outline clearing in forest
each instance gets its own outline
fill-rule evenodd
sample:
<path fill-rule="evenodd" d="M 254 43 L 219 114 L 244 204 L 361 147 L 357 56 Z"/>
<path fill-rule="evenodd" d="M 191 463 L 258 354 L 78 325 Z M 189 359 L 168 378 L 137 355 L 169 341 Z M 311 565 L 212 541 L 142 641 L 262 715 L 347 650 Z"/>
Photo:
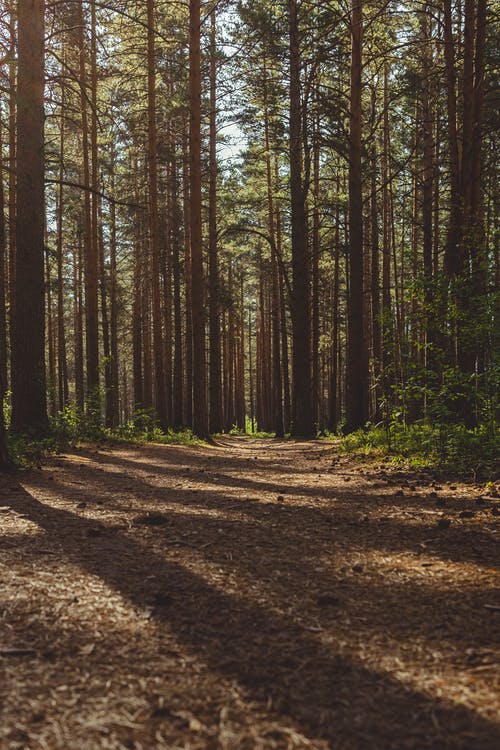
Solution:
<path fill-rule="evenodd" d="M 305 443 L 225 437 L 214 446 L 122 446 L 115 449 L 87 447 L 50 461 L 41 469 L 0 479 L 1 634 L 0 639 L 0 746 L 2 750 L 199 749 L 312 748 L 338 750 L 493 750 L 500 747 L 500 674 L 498 656 L 500 620 L 497 500 L 472 485 L 436 485 L 424 475 L 401 473 L 387 465 L 359 463 L 320 441 Z"/>

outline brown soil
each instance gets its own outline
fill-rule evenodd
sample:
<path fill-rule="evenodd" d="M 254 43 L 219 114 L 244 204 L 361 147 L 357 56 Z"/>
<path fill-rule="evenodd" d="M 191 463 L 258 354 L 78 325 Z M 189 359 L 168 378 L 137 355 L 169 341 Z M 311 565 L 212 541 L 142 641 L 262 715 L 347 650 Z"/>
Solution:
<path fill-rule="evenodd" d="M 41 469 L 0 478 L 0 749 L 5 750 L 187 749 L 330 748 L 334 750 L 495 750 L 500 747 L 500 726 L 498 501 L 493 497 L 479 498 L 479 488 L 462 484 L 433 487 L 430 478 L 346 458 L 327 445 L 227 437 L 211 447 L 128 446 L 115 449 L 85 448 L 51 461 Z"/>

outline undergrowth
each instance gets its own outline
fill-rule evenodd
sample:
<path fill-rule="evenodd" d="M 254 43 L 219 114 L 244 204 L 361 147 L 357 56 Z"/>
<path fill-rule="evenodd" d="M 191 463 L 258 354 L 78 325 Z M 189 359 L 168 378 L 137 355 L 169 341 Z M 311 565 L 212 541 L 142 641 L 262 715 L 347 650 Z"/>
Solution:
<path fill-rule="evenodd" d="M 92 419 L 82 411 L 72 407 L 69 407 L 49 418 L 50 428 L 48 434 L 42 437 L 33 435 L 8 435 L 9 454 L 14 463 L 19 466 L 29 467 L 37 464 L 45 457 L 62 452 L 83 443 L 113 444 L 134 442 L 139 443 L 152 442 L 162 444 L 189 445 L 202 443 L 189 429 L 162 431 L 158 425 L 151 410 L 139 410 L 125 423 L 113 428 L 107 427 Z"/>
<path fill-rule="evenodd" d="M 438 473 L 448 474 L 480 480 L 497 480 L 500 475 L 500 434 L 497 430 L 485 425 L 471 430 L 460 424 L 431 424 L 422 422 L 409 425 L 401 425 L 393 424 L 388 428 L 380 426 L 369 426 L 363 430 L 359 430 L 342 438 L 341 444 L 346 453 L 390 457 L 395 462 L 404 462 L 414 468 L 431 470 Z"/>

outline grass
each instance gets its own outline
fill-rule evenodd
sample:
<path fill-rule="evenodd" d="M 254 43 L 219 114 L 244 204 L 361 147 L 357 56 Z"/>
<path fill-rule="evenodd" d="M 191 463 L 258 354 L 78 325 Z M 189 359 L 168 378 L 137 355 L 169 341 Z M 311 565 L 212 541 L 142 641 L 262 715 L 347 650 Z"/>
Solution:
<path fill-rule="evenodd" d="M 402 462 L 414 468 L 431 470 L 438 473 L 482 480 L 496 481 L 500 475 L 500 436 L 497 429 L 481 426 L 475 429 L 469 429 L 459 424 L 431 424 L 422 422 L 407 426 L 403 425 L 391 425 L 390 429 L 379 427 L 372 427 L 352 433 L 341 440 L 342 449 L 351 454 L 377 457 L 382 456 L 391 458 L 395 462 Z"/>

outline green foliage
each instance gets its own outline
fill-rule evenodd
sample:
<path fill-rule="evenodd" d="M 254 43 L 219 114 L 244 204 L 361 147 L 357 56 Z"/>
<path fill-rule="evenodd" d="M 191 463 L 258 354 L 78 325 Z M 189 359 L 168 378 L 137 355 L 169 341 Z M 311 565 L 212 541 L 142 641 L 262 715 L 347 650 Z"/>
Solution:
<path fill-rule="evenodd" d="M 485 425 L 470 430 L 462 424 L 446 423 L 432 423 L 420 421 L 410 425 L 403 424 L 397 420 L 393 420 L 388 429 L 382 426 L 369 426 L 364 430 L 360 430 L 345 437 L 342 442 L 344 450 L 350 453 L 360 453 L 364 455 L 391 455 L 395 461 L 407 460 L 413 467 L 432 469 L 442 473 L 472 478 L 476 480 L 497 479 L 499 475 L 500 436 L 498 430 L 493 431 Z"/>
<path fill-rule="evenodd" d="M 152 409 L 142 409 L 135 412 L 132 419 L 114 429 L 104 427 L 101 418 L 95 419 L 95 413 L 79 409 L 73 405 L 69 405 L 50 419 L 50 433 L 48 437 L 40 439 L 25 435 L 10 435 L 8 439 L 10 455 L 15 464 L 28 467 L 36 465 L 43 457 L 66 450 L 77 443 L 136 442 L 153 442 L 163 444 L 189 445 L 202 443 L 189 429 L 178 431 L 169 430 L 165 433 L 158 427 L 156 417 Z M 10 412 L 10 405 L 7 398 L 4 402 L 4 412 L 8 419 Z"/>
<path fill-rule="evenodd" d="M 43 458 L 62 451 L 68 447 L 68 443 L 57 435 L 50 436 L 45 438 L 35 438 L 28 435 L 7 435 L 9 455 L 14 465 L 29 468 L 38 465 Z"/>
<path fill-rule="evenodd" d="M 4 422 L 6 429 L 9 429 L 11 420 L 12 405 L 11 400 L 11 391 L 7 391 L 4 395 L 3 401 L 2 405 L 3 411 Z"/>
<path fill-rule="evenodd" d="M 163 444 L 179 444 L 184 445 L 201 443 L 202 441 L 194 435 L 190 429 L 185 429 L 178 431 L 174 431 L 170 429 L 166 432 L 162 431 L 158 425 L 157 417 L 153 409 L 139 409 L 134 412 L 132 419 L 113 430 L 106 430 L 107 436 L 113 440 L 122 440 L 136 442 L 153 442 Z"/>

